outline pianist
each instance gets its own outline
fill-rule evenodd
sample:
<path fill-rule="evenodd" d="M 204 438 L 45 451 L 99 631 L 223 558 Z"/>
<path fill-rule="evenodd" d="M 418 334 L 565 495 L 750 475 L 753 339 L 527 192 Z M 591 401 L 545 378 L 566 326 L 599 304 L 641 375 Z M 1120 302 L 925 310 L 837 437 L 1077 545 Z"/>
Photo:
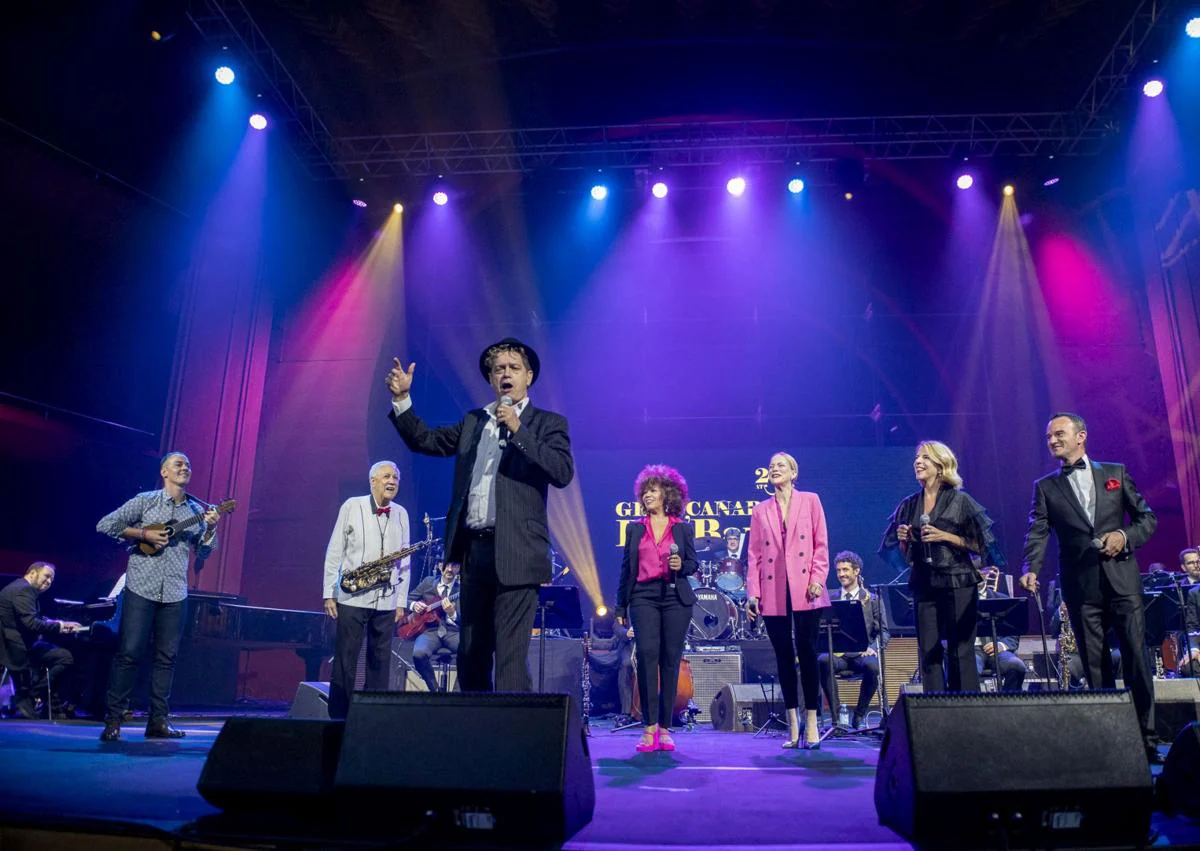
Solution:
<path fill-rule="evenodd" d="M 58 646 L 48 639 L 78 631 L 81 625 L 73 621 L 51 620 L 41 616 L 37 598 L 53 584 L 56 571 L 55 565 L 45 562 L 33 562 L 22 578 L 15 580 L 0 590 L 0 639 L 3 643 L 5 663 L 14 673 L 15 692 L 13 706 L 21 716 L 32 719 L 38 717 L 35 707 L 36 697 L 47 689 L 47 676 L 53 702 L 61 698 L 60 677 L 73 663 L 73 657 L 69 650 Z"/>
<path fill-rule="evenodd" d="M 410 540 L 410 524 L 406 508 L 393 502 L 398 490 L 399 470 L 392 461 L 378 461 L 369 470 L 370 494 L 350 498 L 342 504 L 327 547 L 324 569 L 323 596 L 325 613 L 336 621 L 336 639 L 328 706 L 331 719 L 344 719 L 349 707 L 349 695 L 353 690 L 364 629 L 368 634 L 365 687 L 369 690 L 387 690 L 391 640 L 395 622 L 405 616 L 409 584 L 409 559 L 393 568 L 389 583 L 353 593 L 343 591 L 340 581 L 343 571 L 356 568 L 406 547 Z"/>
<path fill-rule="evenodd" d="M 146 738 L 182 739 L 184 732 L 170 725 L 168 703 L 185 615 L 189 555 L 193 550 L 199 558 L 205 558 L 215 549 L 218 512 L 185 492 L 191 477 L 190 461 L 182 452 L 168 452 L 162 459 L 159 473 L 164 485 L 160 490 L 142 492 L 99 521 L 96 530 L 119 541 L 131 543 L 117 644 L 109 678 L 102 742 L 119 740 L 121 725 L 147 645 L 153 642 L 153 665 L 150 683 L 150 713 L 145 732 Z M 191 520 L 200 514 L 203 520 L 173 535 L 154 525 Z M 137 546 L 143 543 L 154 549 L 154 555 L 145 555 Z"/>

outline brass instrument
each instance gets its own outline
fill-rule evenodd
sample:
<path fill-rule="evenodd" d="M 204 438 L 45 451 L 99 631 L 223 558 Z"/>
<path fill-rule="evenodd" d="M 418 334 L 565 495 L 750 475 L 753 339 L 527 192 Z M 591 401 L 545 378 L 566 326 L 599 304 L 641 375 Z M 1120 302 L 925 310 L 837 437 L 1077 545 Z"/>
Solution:
<path fill-rule="evenodd" d="M 1076 639 L 1069 619 L 1066 602 L 1060 604 L 1059 610 L 1060 624 L 1060 633 L 1058 639 L 1058 646 L 1059 688 L 1064 691 L 1068 689 L 1070 684 L 1069 664 L 1072 656 L 1078 652 Z"/>
<path fill-rule="evenodd" d="M 395 552 L 355 568 L 344 571 L 339 582 L 341 589 L 350 594 L 368 591 L 390 583 L 392 570 L 396 563 L 416 552 L 428 547 L 434 542 L 430 516 L 426 513 L 423 520 L 428 534 L 425 539 Z"/>
<path fill-rule="evenodd" d="M 981 575 L 982 579 L 980 587 L 980 593 L 983 598 L 997 593 L 1001 575 L 1001 571 L 996 567 L 992 566 L 986 568 L 981 571 Z"/>

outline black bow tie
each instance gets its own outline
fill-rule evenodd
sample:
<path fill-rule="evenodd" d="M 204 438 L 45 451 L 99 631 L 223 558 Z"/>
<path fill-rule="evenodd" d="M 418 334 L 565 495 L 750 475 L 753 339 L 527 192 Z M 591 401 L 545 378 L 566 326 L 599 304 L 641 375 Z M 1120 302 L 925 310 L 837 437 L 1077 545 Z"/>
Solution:
<path fill-rule="evenodd" d="M 1061 469 L 1062 475 L 1068 475 L 1074 470 L 1086 470 L 1088 466 L 1084 459 L 1080 458 L 1075 462 L 1071 464 L 1064 464 Z"/>

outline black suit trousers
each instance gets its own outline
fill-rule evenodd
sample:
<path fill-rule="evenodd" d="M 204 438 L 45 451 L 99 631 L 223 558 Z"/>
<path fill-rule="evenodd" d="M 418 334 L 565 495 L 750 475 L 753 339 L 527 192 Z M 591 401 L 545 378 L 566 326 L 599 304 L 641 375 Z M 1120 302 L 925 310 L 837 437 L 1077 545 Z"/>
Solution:
<path fill-rule="evenodd" d="M 928 692 L 952 691 L 976 692 L 979 688 L 974 646 L 976 636 L 978 592 L 975 584 L 959 588 L 939 588 L 924 590 L 915 596 L 915 615 L 923 689 Z M 946 644 L 944 651 L 941 641 L 944 637 Z"/>
<path fill-rule="evenodd" d="M 469 543 L 461 575 L 460 618 L 461 629 L 458 656 L 459 686 L 464 691 L 530 692 L 532 687 L 527 660 L 538 599 L 538 585 L 505 585 L 500 583 L 496 570 L 496 552 L 494 536 L 481 536 L 465 530 Z M 495 672 L 494 687 L 492 677 L 493 657 Z"/>
<path fill-rule="evenodd" d="M 1144 735 L 1154 734 L 1153 704 L 1154 700 L 1152 676 L 1145 652 L 1145 617 L 1141 595 L 1115 595 L 1102 575 L 1101 584 L 1104 602 L 1068 604 L 1068 613 L 1076 636 L 1080 659 L 1088 682 L 1094 688 L 1114 688 L 1117 672 L 1104 641 L 1105 632 L 1112 627 L 1118 640 L 1125 684 L 1130 691 Z"/>
<path fill-rule="evenodd" d="M 364 629 L 368 631 L 365 690 L 387 690 L 391 641 L 395 620 L 395 609 L 376 610 L 362 607 L 344 605 L 339 603 L 337 609 L 335 652 L 331 676 L 328 708 L 331 719 L 344 719 L 348 712 L 350 696 L 354 689 Z"/>
<path fill-rule="evenodd" d="M 643 726 L 657 725 L 669 729 L 674 724 L 673 711 L 687 630 L 692 616 L 692 606 L 681 604 L 677 592 L 664 581 L 649 581 L 635 584 L 629 606 L 629 616 L 634 629 L 637 661 L 637 683 Z"/>

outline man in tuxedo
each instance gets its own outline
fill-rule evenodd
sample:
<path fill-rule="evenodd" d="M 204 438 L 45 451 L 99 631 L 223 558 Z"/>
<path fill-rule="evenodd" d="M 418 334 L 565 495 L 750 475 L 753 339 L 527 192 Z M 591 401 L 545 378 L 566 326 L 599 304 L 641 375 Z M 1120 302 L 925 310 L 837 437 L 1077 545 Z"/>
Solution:
<path fill-rule="evenodd" d="M 435 573 L 422 580 L 409 594 L 409 607 L 414 615 L 422 615 L 429 611 L 431 606 L 436 606 L 439 611 L 437 621 L 428 625 L 424 631 L 415 638 L 413 650 L 413 665 L 426 684 L 430 693 L 439 690 L 433 667 L 432 655 L 443 648 L 457 655 L 460 645 L 460 632 L 457 603 L 459 598 L 459 587 L 458 576 L 461 565 L 451 562 L 439 564 Z"/>
<path fill-rule="evenodd" d="M 849 670 L 862 676 L 857 704 L 852 716 L 852 728 L 860 728 L 878 687 L 880 672 L 878 651 L 888 643 L 890 636 L 882 615 L 880 597 L 870 593 L 861 583 L 862 559 L 856 552 L 842 550 L 834 558 L 836 576 L 841 588 L 831 593 L 831 600 L 861 600 L 869 643 L 867 649 L 861 653 L 822 654 L 817 658 L 821 668 L 821 684 L 832 715 L 836 718 L 838 710 L 831 680 L 832 675 Z"/>
<path fill-rule="evenodd" d="M 1144 651 L 1145 620 L 1140 573 L 1133 553 L 1148 541 L 1158 522 L 1123 464 L 1090 461 L 1086 453 L 1087 431 L 1085 420 L 1074 413 L 1057 413 L 1050 419 L 1045 437 L 1051 454 L 1061 462 L 1061 469 L 1036 481 L 1024 551 L 1025 572 L 1019 583 L 1029 592 L 1036 592 L 1050 530 L 1055 532 L 1059 549 L 1062 592 L 1088 681 L 1092 687 L 1114 688 L 1116 675 L 1104 643 L 1104 632 L 1113 627 L 1119 639 L 1126 684 L 1130 688 L 1150 760 L 1162 761 L 1155 745 L 1153 714 L 1153 682 Z"/>
<path fill-rule="evenodd" d="M 51 688 L 56 697 L 60 695 L 59 678 L 74 662 L 71 652 L 50 642 L 46 638 L 78 632 L 81 625 L 75 622 L 48 619 L 41 616 L 38 597 L 50 588 L 56 573 L 55 565 L 45 562 L 34 562 L 27 569 L 23 577 L 15 580 L 0 590 L 0 638 L 3 642 L 7 666 L 27 675 L 13 681 L 17 685 L 13 706 L 21 716 L 31 719 L 38 717 L 35 705 L 36 696 L 44 692 L 46 685 L 44 677 L 48 674 Z"/>
<path fill-rule="evenodd" d="M 430 429 L 414 411 L 410 395 L 415 363 L 404 369 L 397 358 L 385 381 L 392 395 L 391 421 L 410 450 L 426 455 L 455 458 L 454 482 L 446 527 L 446 559 L 462 563 L 460 608 L 462 632 L 458 657 L 459 684 L 464 691 L 493 691 L 492 669 L 494 656 L 495 689 L 502 691 L 530 691 L 527 656 L 540 585 L 551 578 L 546 501 L 549 486 L 565 488 L 575 476 L 566 417 L 533 406 L 527 393 L 540 374 L 540 362 L 535 350 L 512 337 L 488 347 L 479 358 L 480 371 L 495 395 L 488 405 L 468 411 L 458 423 Z"/>

